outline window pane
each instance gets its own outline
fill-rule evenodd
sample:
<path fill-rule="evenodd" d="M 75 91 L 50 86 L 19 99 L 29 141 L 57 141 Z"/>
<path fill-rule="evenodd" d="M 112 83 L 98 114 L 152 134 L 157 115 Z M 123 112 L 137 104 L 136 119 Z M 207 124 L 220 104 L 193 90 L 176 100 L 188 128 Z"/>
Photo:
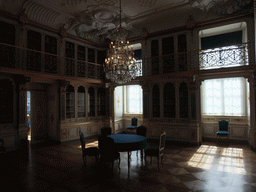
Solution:
<path fill-rule="evenodd" d="M 134 113 L 141 114 L 142 112 L 142 90 L 140 85 L 128 85 L 130 86 L 126 86 L 126 113 Z"/>
<path fill-rule="evenodd" d="M 245 115 L 245 109 L 246 111 L 245 102 L 247 89 L 246 82 L 244 78 L 225 78 L 221 79 L 205 80 L 202 85 L 202 111 L 203 115 L 223 115 L 238 116 Z"/>

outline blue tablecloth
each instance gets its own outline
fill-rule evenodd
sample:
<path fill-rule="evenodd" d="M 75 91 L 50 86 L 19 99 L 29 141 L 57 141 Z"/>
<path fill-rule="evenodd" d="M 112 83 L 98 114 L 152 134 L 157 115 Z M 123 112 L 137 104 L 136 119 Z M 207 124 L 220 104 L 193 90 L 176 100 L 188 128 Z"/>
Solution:
<path fill-rule="evenodd" d="M 116 149 L 120 152 L 128 151 L 141 150 L 146 148 L 147 146 L 147 141 L 146 137 L 138 135 L 130 134 L 112 134 L 114 135 L 109 135 L 107 136 L 114 139 L 114 141 Z"/>

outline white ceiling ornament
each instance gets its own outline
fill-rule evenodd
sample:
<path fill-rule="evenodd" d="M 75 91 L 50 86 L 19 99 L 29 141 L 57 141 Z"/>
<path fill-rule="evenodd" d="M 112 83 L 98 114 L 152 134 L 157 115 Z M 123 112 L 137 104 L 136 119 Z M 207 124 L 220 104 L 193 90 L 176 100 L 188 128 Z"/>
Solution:
<path fill-rule="evenodd" d="M 220 2 L 215 6 L 211 10 L 219 15 L 221 15 L 232 14 L 241 11 L 248 6 L 251 2 L 252 4 L 252 0 L 230 0 L 228 1 Z M 253 4 L 252 5 L 253 7 Z"/>
<path fill-rule="evenodd" d="M 136 0 L 136 2 L 140 4 L 140 6 L 150 7 L 155 6 L 155 5 L 157 1 L 158 0 Z"/>
<path fill-rule="evenodd" d="M 245 6 L 249 5 L 252 1 L 253 0 L 192 0 L 191 3 L 191 7 L 198 8 L 204 11 L 212 11 L 219 15 L 233 14 L 233 13 L 241 11 Z"/>
<path fill-rule="evenodd" d="M 96 6 L 89 6 L 87 10 L 81 13 L 76 17 L 74 19 L 70 19 L 68 23 L 67 22 L 65 26 L 68 32 L 75 30 L 76 34 L 83 38 L 95 40 L 95 36 L 103 36 L 106 38 L 110 38 L 113 32 L 119 24 L 119 11 L 118 7 L 113 6 L 109 5 L 98 5 Z M 122 26 L 126 28 L 130 20 L 123 13 L 122 16 Z"/>

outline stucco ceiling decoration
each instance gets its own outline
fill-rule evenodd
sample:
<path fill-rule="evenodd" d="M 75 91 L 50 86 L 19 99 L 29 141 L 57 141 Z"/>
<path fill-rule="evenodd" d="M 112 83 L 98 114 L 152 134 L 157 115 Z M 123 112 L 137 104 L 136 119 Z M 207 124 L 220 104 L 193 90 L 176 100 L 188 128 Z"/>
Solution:
<path fill-rule="evenodd" d="M 136 0 L 140 6 L 151 7 L 156 5 L 157 0 Z"/>
<path fill-rule="evenodd" d="M 66 24 L 66 27 L 68 31 L 70 31 L 75 30 L 76 34 L 83 38 L 89 39 L 93 39 L 103 36 L 108 39 L 119 24 L 119 8 L 111 5 L 96 5 L 94 6 L 89 6 L 87 10 L 81 13 L 76 17 L 75 18 L 70 20 L 68 24 Z M 128 28 L 129 18 L 127 18 L 123 13 L 122 16 L 122 25 L 124 28 Z"/>
<path fill-rule="evenodd" d="M 34 21 L 50 27 L 56 28 L 58 29 L 62 24 L 67 18 L 71 18 L 72 16 L 61 10 L 49 8 L 47 5 L 43 5 L 33 1 L 28 1 L 24 3 L 23 8 L 23 9 L 28 16 L 28 18 Z M 54 4 L 52 4 L 52 7 L 57 6 Z"/>
<path fill-rule="evenodd" d="M 246 8 L 251 2 L 252 4 L 252 0 L 232 0 L 228 1 L 221 2 L 216 6 L 214 6 L 212 10 L 213 11 L 219 15 L 221 15 L 232 14 L 240 11 Z"/>
<path fill-rule="evenodd" d="M 65 23 L 65 27 L 68 32 L 76 31 L 74 32 L 79 36 L 91 40 L 95 40 L 95 36 L 97 38 L 101 37 L 111 39 L 113 38 L 114 32 L 119 24 L 119 1 L 115 0 L 94 0 L 101 5 L 88 5 L 85 11 L 80 12 L 75 18 L 71 18 L 68 22 Z M 173 0 L 167 3 L 166 1 L 160 0 L 134 0 L 128 2 L 135 8 L 130 8 L 130 4 L 126 1 L 122 1 L 122 27 L 131 35 L 131 31 L 143 29 L 133 29 L 132 24 L 155 14 L 159 13 L 163 10 L 171 9 L 177 6 L 183 5 L 189 2 L 189 0 Z M 89 1 L 86 2 L 89 4 Z"/>
<path fill-rule="evenodd" d="M 30 19 L 39 23 L 49 26 L 54 27 L 55 20 L 60 14 L 46 7 L 35 3 L 31 1 L 27 1 L 24 5 L 23 7 L 26 11 L 27 14 Z"/>
<path fill-rule="evenodd" d="M 238 12 L 242 10 L 251 3 L 252 3 L 252 0 L 193 0 L 191 3 L 191 7 L 196 8 L 198 8 L 206 12 L 211 11 L 217 14 L 217 15 L 221 15 L 232 14 Z"/>
<path fill-rule="evenodd" d="M 110 5 L 119 3 L 118 2 L 118 0 L 97 0 L 95 1 L 99 4 L 109 4 Z"/>
<path fill-rule="evenodd" d="M 77 6 L 83 2 L 86 2 L 88 0 L 62 0 L 60 3 L 61 5 L 66 6 Z"/>

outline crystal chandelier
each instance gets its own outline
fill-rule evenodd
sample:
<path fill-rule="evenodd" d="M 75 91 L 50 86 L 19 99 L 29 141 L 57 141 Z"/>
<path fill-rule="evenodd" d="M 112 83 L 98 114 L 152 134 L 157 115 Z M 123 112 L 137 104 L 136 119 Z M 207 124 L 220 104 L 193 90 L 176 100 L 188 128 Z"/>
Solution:
<path fill-rule="evenodd" d="M 120 25 L 115 31 L 112 35 L 112 40 L 113 40 L 109 46 L 109 56 L 105 60 L 104 70 L 106 75 L 106 78 L 111 80 L 112 82 L 120 84 L 123 84 L 128 82 L 135 78 L 137 73 L 138 69 L 135 58 L 133 58 L 133 54 L 132 45 L 129 45 L 129 41 L 125 41 L 128 34 L 128 31 L 122 28 L 121 25 L 121 0 L 120 1 Z"/>

